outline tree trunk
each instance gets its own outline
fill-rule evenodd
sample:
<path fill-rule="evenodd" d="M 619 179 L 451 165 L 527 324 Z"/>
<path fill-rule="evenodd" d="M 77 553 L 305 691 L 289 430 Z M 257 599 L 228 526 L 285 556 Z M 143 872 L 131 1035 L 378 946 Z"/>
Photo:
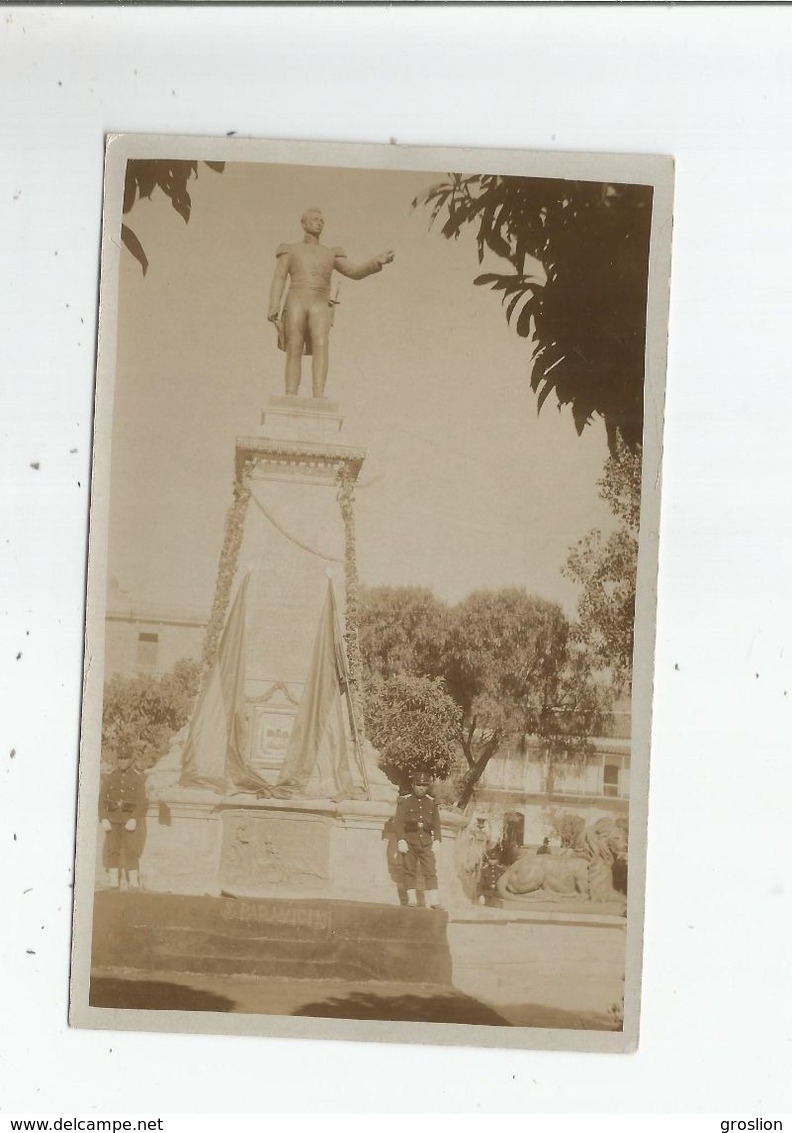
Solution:
<path fill-rule="evenodd" d="M 494 737 L 485 747 L 483 752 L 471 766 L 462 783 L 459 797 L 455 805 L 457 809 L 464 810 L 473 795 L 476 786 L 490 760 L 499 747 L 500 737 Z"/>

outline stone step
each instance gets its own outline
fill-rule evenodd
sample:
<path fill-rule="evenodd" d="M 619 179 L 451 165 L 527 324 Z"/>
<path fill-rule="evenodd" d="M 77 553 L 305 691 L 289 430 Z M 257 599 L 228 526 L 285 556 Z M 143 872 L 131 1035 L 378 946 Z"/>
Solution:
<path fill-rule="evenodd" d="M 452 973 L 445 912 L 333 900 L 245 899 L 183 896 L 158 893 L 101 891 L 95 897 L 92 959 L 96 967 L 144 971 L 160 970 L 301 978 L 322 978 L 433 983 L 448 983 Z"/>
<path fill-rule="evenodd" d="M 402 978 L 402 973 L 409 974 L 414 966 L 414 945 L 410 942 L 392 941 L 385 950 L 380 941 L 370 941 L 368 947 L 361 947 L 361 942 L 341 939 L 321 940 L 281 939 L 248 936 L 238 937 L 175 926 L 161 933 L 151 950 L 153 965 L 162 964 L 172 955 L 189 958 L 201 966 L 196 970 L 229 971 L 242 969 L 251 974 L 276 974 L 275 968 L 284 964 L 294 969 L 294 975 L 333 964 L 346 973 L 334 977 L 341 979 L 381 979 Z M 226 962 L 231 967 L 218 967 L 218 961 Z"/>
<path fill-rule="evenodd" d="M 152 967 L 146 970 L 192 975 L 210 976 L 215 975 L 257 978 L 333 981 L 362 983 L 379 981 L 363 966 L 349 962 L 340 962 L 336 957 L 322 957 L 310 959 L 264 956 L 256 958 L 172 953 L 162 952 L 152 956 Z M 143 969 L 136 968 L 128 970 L 138 972 Z"/>

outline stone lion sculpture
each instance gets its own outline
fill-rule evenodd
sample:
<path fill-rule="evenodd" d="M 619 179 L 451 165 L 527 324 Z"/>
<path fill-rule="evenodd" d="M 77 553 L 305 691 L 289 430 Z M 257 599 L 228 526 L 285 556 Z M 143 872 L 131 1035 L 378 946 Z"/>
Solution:
<path fill-rule="evenodd" d="M 527 897 L 555 900 L 567 898 L 604 902 L 623 899 L 623 895 L 615 889 L 613 881 L 613 865 L 618 861 L 627 861 L 627 830 L 625 821 L 603 818 L 584 829 L 577 846 L 561 854 L 523 855 L 500 876 L 495 889 L 502 899 L 511 900 Z"/>

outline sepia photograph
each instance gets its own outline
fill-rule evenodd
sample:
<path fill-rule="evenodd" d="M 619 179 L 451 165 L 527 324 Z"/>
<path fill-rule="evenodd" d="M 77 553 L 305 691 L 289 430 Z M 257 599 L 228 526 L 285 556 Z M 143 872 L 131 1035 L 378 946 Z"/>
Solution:
<path fill-rule="evenodd" d="M 106 152 L 70 1019 L 76 1027 L 271 1035 L 621 1052 L 638 1046 L 662 436 L 674 164 L 665 157 L 337 145 L 135 135 L 110 136 Z"/>

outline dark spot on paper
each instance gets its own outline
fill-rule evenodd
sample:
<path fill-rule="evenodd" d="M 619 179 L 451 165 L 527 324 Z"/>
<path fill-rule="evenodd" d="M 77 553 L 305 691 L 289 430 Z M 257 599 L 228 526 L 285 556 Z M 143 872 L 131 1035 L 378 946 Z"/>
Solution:
<path fill-rule="evenodd" d="M 232 136 L 236 135 L 237 131 L 235 130 L 231 130 L 226 132 L 226 136 Z"/>
<path fill-rule="evenodd" d="M 14 760 L 16 756 L 16 752 L 15 748 L 12 748 L 9 754 L 10 754 L 10 759 Z"/>
<path fill-rule="evenodd" d="M 22 653 L 21 651 L 17 653 L 16 658 L 17 661 L 21 659 L 22 657 Z"/>
<path fill-rule="evenodd" d="M 73 448 L 69 450 L 70 454 L 75 454 L 79 451 L 78 450 L 77 448 Z"/>
<path fill-rule="evenodd" d="M 32 462 L 30 463 L 30 467 L 35 470 L 39 470 L 40 468 L 40 462 L 36 461 L 37 462 Z"/>
<path fill-rule="evenodd" d="M 675 663 L 674 667 L 675 671 L 679 671 L 679 667 L 678 663 Z"/>
<path fill-rule="evenodd" d="M 23 891 L 23 895 L 25 895 L 30 892 L 33 891 L 32 887 L 31 887 L 24 890 Z"/>
<path fill-rule="evenodd" d="M 34 955 L 36 954 L 35 950 L 27 949 L 26 951 L 28 955 Z"/>

